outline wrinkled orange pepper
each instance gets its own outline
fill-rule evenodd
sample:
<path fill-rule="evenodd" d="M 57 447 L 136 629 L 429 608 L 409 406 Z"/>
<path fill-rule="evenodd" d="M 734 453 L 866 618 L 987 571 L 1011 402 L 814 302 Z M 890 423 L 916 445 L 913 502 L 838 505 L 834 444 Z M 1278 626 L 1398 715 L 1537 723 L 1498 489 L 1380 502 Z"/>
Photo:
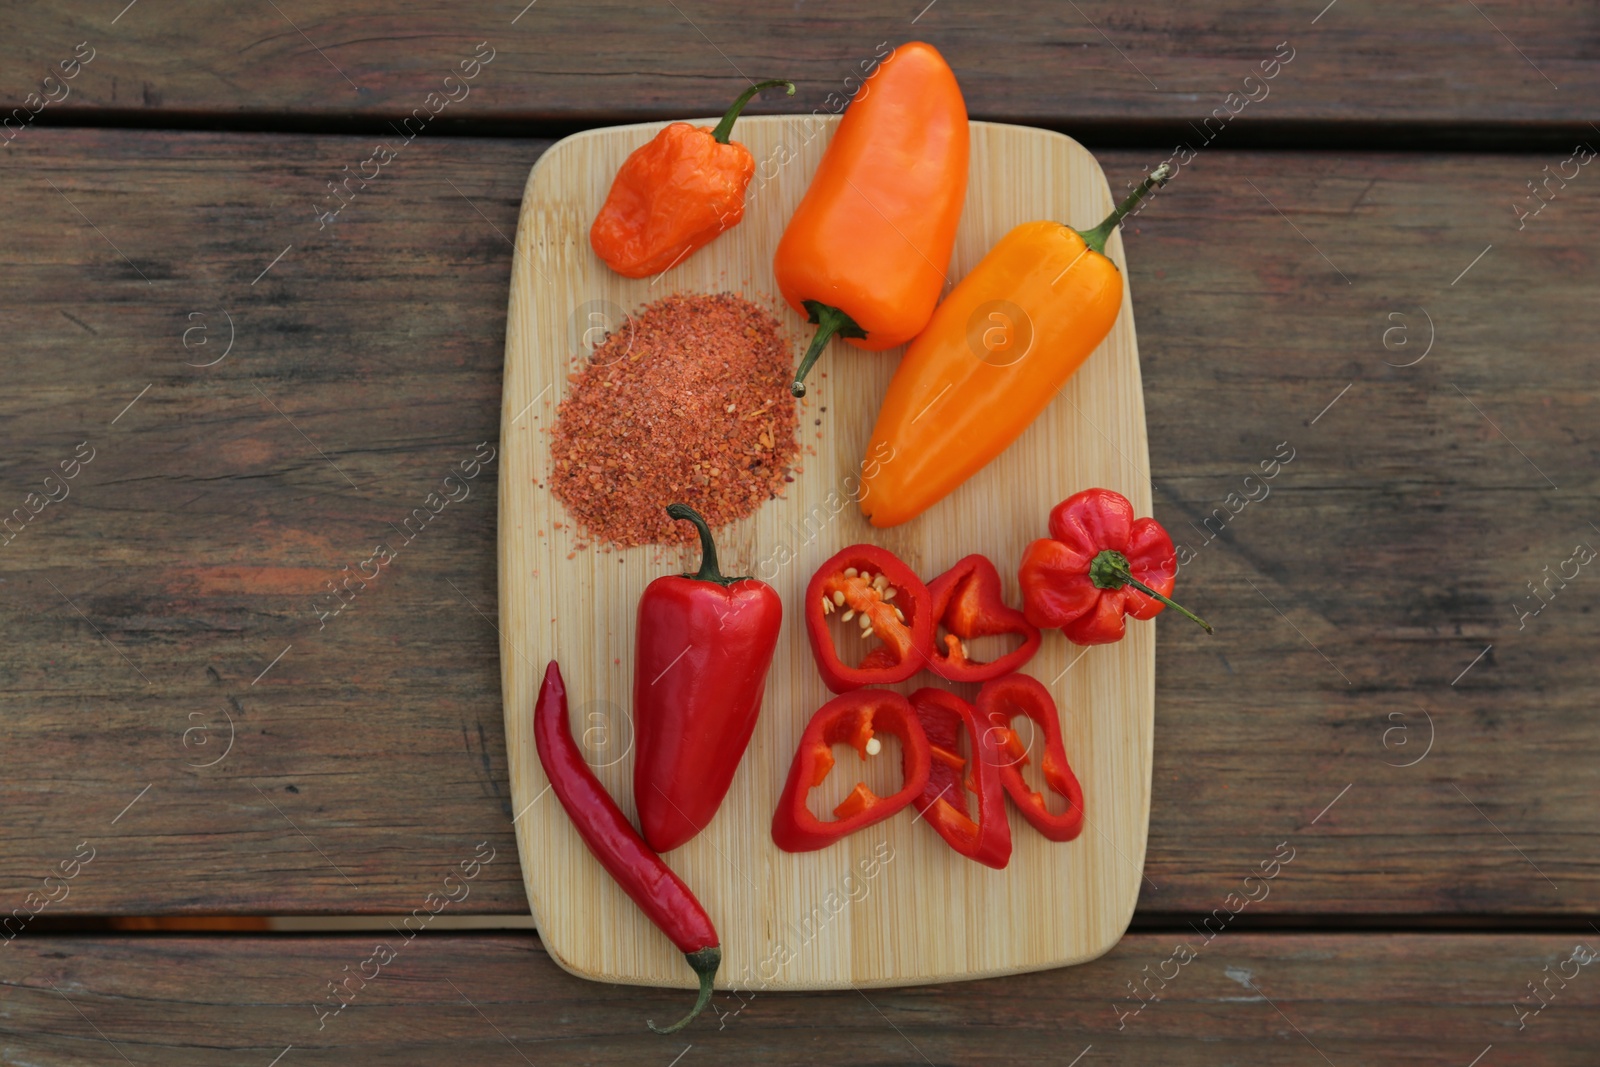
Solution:
<path fill-rule="evenodd" d="M 787 226 L 775 254 L 773 271 L 787 304 L 819 327 L 796 373 L 793 394 L 804 396 L 804 379 L 832 335 L 842 336 L 858 347 L 876 352 L 906 343 L 926 325 L 943 288 L 966 191 L 970 142 L 965 103 L 954 75 L 939 52 L 930 45 L 916 41 L 898 47 L 863 84 L 858 97 L 845 112 L 804 197 Z"/>
<path fill-rule="evenodd" d="M 889 527 L 908 521 L 938 502 L 1007 448 L 1034 420 L 1111 330 L 1123 304 L 1124 280 L 1104 251 L 1108 237 L 1151 188 L 1164 183 L 1171 170 L 1163 163 L 1094 230 L 1078 231 L 1054 221 L 1035 221 L 1013 228 L 954 288 L 904 355 L 886 394 L 867 452 L 887 447 L 896 460 L 868 472 L 859 497 L 861 509 L 875 527 Z"/>
<path fill-rule="evenodd" d="M 590 243 L 597 255 L 619 274 L 634 278 L 650 276 L 672 267 L 743 219 L 746 190 L 755 170 L 754 158 L 746 146 L 729 140 L 733 123 L 751 99 L 762 90 L 785 85 L 790 96 L 796 88 L 788 81 L 772 80 L 754 84 L 737 99 L 714 129 L 677 122 L 667 125 L 653 139 L 630 154 L 617 173 L 606 200 L 590 229 Z"/>

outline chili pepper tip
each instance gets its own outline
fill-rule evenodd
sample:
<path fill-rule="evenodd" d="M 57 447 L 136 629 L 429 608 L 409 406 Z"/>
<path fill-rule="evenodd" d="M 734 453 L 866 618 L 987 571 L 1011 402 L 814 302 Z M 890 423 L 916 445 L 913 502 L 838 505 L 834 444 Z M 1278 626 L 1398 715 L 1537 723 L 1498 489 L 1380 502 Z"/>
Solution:
<path fill-rule="evenodd" d="M 689 1014 L 669 1027 L 657 1027 L 653 1021 L 647 1021 L 647 1026 L 657 1034 L 668 1035 L 683 1029 L 702 1012 L 713 994 L 713 981 L 722 959 L 720 946 L 711 946 L 684 955 L 699 980 L 699 990 L 697 1000 Z"/>

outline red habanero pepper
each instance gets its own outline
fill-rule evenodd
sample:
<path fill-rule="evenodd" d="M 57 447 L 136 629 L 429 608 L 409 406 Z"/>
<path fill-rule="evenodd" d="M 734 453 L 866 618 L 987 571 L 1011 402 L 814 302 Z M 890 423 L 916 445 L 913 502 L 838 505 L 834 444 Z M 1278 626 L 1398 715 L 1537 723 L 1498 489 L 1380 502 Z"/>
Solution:
<path fill-rule="evenodd" d="M 1051 537 L 1034 541 L 1026 548 L 1019 572 L 1026 617 L 1036 626 L 1061 629 L 1068 639 L 1082 646 L 1120 641 L 1125 635 L 1124 614 L 1148 620 L 1169 606 L 1212 633 L 1212 626 L 1168 598 L 1175 584 L 1177 563 L 1172 540 L 1154 518 L 1135 519 L 1131 503 L 1123 495 L 1104 488 L 1092 488 L 1075 494 L 1052 509 L 1049 519 Z"/>
<path fill-rule="evenodd" d="M 842 693 L 867 685 L 893 684 L 911 677 L 922 665 L 932 641 L 934 621 L 928 609 L 928 591 L 916 574 L 889 551 L 866 543 L 846 548 L 824 563 L 811 579 L 806 590 L 805 613 L 808 636 L 819 671 L 831 692 Z M 856 667 L 848 666 L 841 657 L 827 617 L 838 610 L 843 623 L 858 619 L 863 638 L 877 637 L 880 644 L 870 649 Z"/>
<path fill-rule="evenodd" d="M 789 852 L 817 851 L 863 828 L 893 816 L 924 791 L 930 775 L 929 742 L 914 711 L 906 698 L 890 690 L 873 689 L 853 691 L 828 702 L 813 716 L 804 731 L 773 818 L 772 837 L 778 847 Z M 904 786 L 887 798 L 877 796 L 862 781 L 834 810 L 835 820 L 821 821 L 808 809 L 807 800 L 810 790 L 824 782 L 834 765 L 833 744 L 851 743 L 864 761 L 882 750 L 874 734 L 879 731 L 891 733 L 900 740 Z"/>
<path fill-rule="evenodd" d="M 1058 710 L 1047 689 L 1031 676 L 1013 674 L 984 684 L 977 697 L 977 713 L 997 735 L 1004 755 L 1000 767 L 1003 785 L 1022 815 L 1046 838 L 1053 841 L 1071 841 L 1080 834 L 1083 821 L 1083 792 L 1064 752 Z M 1050 812 L 1042 795 L 1032 790 L 1020 772 L 1020 766 L 1031 758 L 1009 723 L 1018 715 L 1026 716 L 1036 725 L 1035 738 L 1041 730 L 1044 736 L 1044 753 L 1039 767 L 1048 788 L 1069 802 L 1065 811 L 1059 814 Z"/>
<path fill-rule="evenodd" d="M 615 272 L 634 279 L 662 273 L 742 220 L 746 190 L 756 168 L 750 149 L 729 139 L 733 124 L 748 102 L 761 90 L 785 85 L 790 96 L 796 91 L 792 82 L 772 80 L 754 84 L 737 99 L 714 129 L 674 121 L 625 159 L 590 230 L 590 246 Z"/>
<path fill-rule="evenodd" d="M 930 753 L 930 775 L 924 790 L 914 802 L 928 824 L 957 852 L 995 869 L 1006 868 L 1013 848 L 1000 773 L 1006 757 L 1000 745 L 1001 732 L 981 721 L 971 704 L 948 692 L 931 687 L 915 691 L 908 697 L 928 738 Z M 959 755 L 959 735 L 965 729 L 973 755 L 966 779 L 961 778 L 969 763 Z M 977 821 L 968 816 L 966 792 L 976 796 Z"/>
<path fill-rule="evenodd" d="M 1041 642 L 1041 632 L 1019 611 L 1003 603 L 1000 577 L 993 563 L 983 555 L 973 554 L 962 559 L 927 585 L 936 635 L 928 659 L 933 672 L 948 680 L 959 682 L 983 682 L 1017 671 L 1033 657 Z M 1016 634 L 1022 638 L 1022 645 L 990 662 L 970 661 L 965 641 L 978 637 Z M 937 639 L 938 627 L 945 631 L 942 650 Z"/>
<path fill-rule="evenodd" d="M 588 849 L 647 916 L 683 953 L 699 980 L 698 1000 L 690 1013 L 676 1024 L 663 1029 L 647 1024 L 659 1034 L 681 1030 L 701 1012 L 712 997 L 714 977 L 722 959 L 718 936 L 705 910 L 683 882 L 640 837 L 590 769 L 571 734 L 565 688 L 557 663 L 551 660 L 542 684 L 534 715 L 535 738 L 540 760 L 550 785 Z"/>
<path fill-rule="evenodd" d="M 658 577 L 647 586 L 638 604 L 633 699 L 638 754 L 634 766 L 634 798 L 644 839 L 658 852 L 667 852 L 689 841 L 711 821 L 728 789 L 756 725 L 768 669 L 778 639 L 782 615 L 781 599 L 771 586 L 749 577 L 725 577 L 719 572 L 715 543 L 703 518 L 686 504 L 671 504 L 667 514 L 694 524 L 700 536 L 702 562 L 698 573 Z"/>

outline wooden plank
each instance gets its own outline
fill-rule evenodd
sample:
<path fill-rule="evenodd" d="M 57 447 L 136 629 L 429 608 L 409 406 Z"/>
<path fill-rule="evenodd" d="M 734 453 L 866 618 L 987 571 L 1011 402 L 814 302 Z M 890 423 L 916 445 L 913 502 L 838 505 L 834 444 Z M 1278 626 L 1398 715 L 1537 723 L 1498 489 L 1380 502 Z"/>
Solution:
<path fill-rule="evenodd" d="M 1029 677 L 1050 681 L 1064 714 L 1063 742 L 1082 783 L 1086 830 L 1071 843 L 1049 842 L 1014 812 L 1011 863 L 1000 873 L 958 855 L 911 809 L 841 848 L 794 854 L 772 844 L 770 823 L 799 738 L 816 709 L 832 697 L 817 670 L 801 618 L 810 575 L 846 544 L 883 544 L 928 581 L 973 551 L 1014 566 L 1037 531 L 1037 514 L 1086 483 L 1114 487 L 1148 513 L 1149 474 L 1129 472 L 1122 456 L 1147 456 L 1133 298 L 1126 296 L 1121 316 L 1099 349 L 1016 445 L 923 516 L 888 531 L 870 527 L 851 492 L 837 515 L 817 506 L 861 475 L 879 405 L 903 348 L 879 353 L 835 352 L 800 409 L 804 451 L 784 495 L 719 532 L 724 567 L 768 580 L 783 599 L 785 617 L 755 734 L 715 821 L 672 855 L 674 863 L 724 929 L 728 973 L 755 972 L 767 951 L 762 933 L 801 913 L 845 878 L 872 869 L 875 889 L 831 924 L 825 948 L 782 968 L 783 988 L 868 986 L 1013 973 L 1093 959 L 1122 936 L 1137 900 L 1147 827 L 1156 648 L 1147 626 L 1074 671 L 1075 646 L 1053 639 L 1026 665 Z M 802 118 L 750 119 L 743 136 L 758 160 L 794 153 L 732 231 L 659 278 L 622 279 L 588 249 L 587 231 L 623 161 L 660 127 L 638 126 L 577 135 L 548 152 L 530 177 L 519 222 L 519 255 L 508 314 L 499 548 L 506 731 L 515 807 L 530 809 L 517 828 L 524 873 L 544 940 L 565 966 L 587 977 L 659 984 L 689 979 L 676 948 L 644 939 L 648 922 L 588 851 L 559 805 L 536 803 L 549 787 L 527 716 L 551 657 L 560 660 L 580 733 L 586 707 L 626 709 L 632 702 L 637 598 L 658 575 L 694 569 L 693 555 L 648 546 L 620 552 L 593 547 L 546 486 L 553 476 L 548 433 L 574 364 L 568 329 L 572 306 L 637 307 L 671 290 L 776 293 L 772 256 L 840 120 L 814 137 Z M 1104 217 L 1116 206 L 1095 157 L 1063 135 L 1023 127 L 972 124 L 970 180 L 947 279 L 957 283 L 1012 228 L 1042 217 Z M 635 754 L 620 746 L 593 754 L 598 777 L 633 812 Z M 866 769 L 847 755 L 833 778 L 841 796 L 861 776 L 880 796 L 898 788 L 898 757 L 886 754 Z M 805 339 L 813 328 L 774 296 L 769 303 L 790 337 Z M 951 408 L 928 396 L 928 419 L 949 419 Z M 925 930 L 965 927 L 965 937 L 931 940 Z M 907 695 L 929 682 L 920 677 L 893 687 Z M 678 670 L 699 671 L 697 646 Z M 753 894 L 750 871 L 762 872 L 763 892 Z M 1113 262 L 1123 262 L 1119 241 L 1106 247 Z M 796 534 L 821 520 L 822 537 Z M 1032 502 L 1035 507 L 995 508 L 995 502 Z"/>
<path fill-rule="evenodd" d="M 496 655 L 493 464 L 407 543 L 397 530 L 480 441 L 497 441 L 509 244 L 524 181 L 542 143 L 415 140 L 323 230 L 310 209 L 329 178 L 370 156 L 363 139 L 36 130 L 15 146 L 1 209 L 0 327 L 6 340 L 0 516 L 12 512 L 85 440 L 95 458 L 0 551 L 0 679 L 5 695 L 0 891 L 14 908 L 83 840 L 100 851 L 47 913 L 410 911 L 482 840 L 498 851 L 462 909 L 507 912 L 527 907 L 514 863 Z M 1208 914 L 1285 840 L 1297 854 L 1252 913 L 1595 913 L 1600 893 L 1593 567 L 1554 591 L 1540 614 L 1518 620 L 1512 600 L 1597 537 L 1581 504 L 1594 494 L 1595 223 L 1600 186 L 1578 177 L 1520 231 L 1510 203 L 1547 161 L 1536 157 L 1208 153 L 1186 166 L 1125 232 L 1137 300 L 1157 516 L 1191 548 L 1178 588 L 1219 634 L 1160 620 L 1154 789 L 1143 909 Z M 316 601 L 388 537 L 399 558 L 323 626 Z M 1114 191 L 1140 172 L 1142 153 L 1100 154 Z M 1243 483 L 1283 442 L 1295 453 L 1270 482 Z M 209 369 L 221 348 L 228 310 L 236 326 L 234 351 Z M 209 768 L 226 735 L 225 709 L 238 726 L 232 751 Z"/>
<path fill-rule="evenodd" d="M 1479 136 L 1519 124 L 1562 124 L 1563 135 L 1589 136 L 1587 103 L 1600 89 L 1600 61 L 1587 42 L 1586 16 L 1571 4 L 1434 4 L 1421 0 L 1295 4 L 1220 0 L 1194 5 L 1094 2 L 1066 8 L 1041 0 L 1007 5 L 1003 19 L 983 5 L 913 2 L 757 7 L 724 0 L 677 5 L 619 2 L 526 4 L 513 0 L 470 11 L 436 0 L 396 10 L 374 2 L 248 5 L 201 19 L 163 5 L 105 5 L 75 0 L 43 10 L 17 6 L 0 14 L 0 68 L 12 72 L 0 88 L 6 110 L 43 107 L 42 124 L 75 112 L 127 121 L 295 119 L 396 121 L 420 107 L 438 109 L 439 123 L 644 121 L 719 110 L 748 76 L 793 78 L 800 92 L 775 108 L 796 113 L 830 109 L 859 83 L 859 64 L 891 46 L 919 37 L 944 50 L 960 76 L 974 118 L 1088 127 L 1116 137 L 1123 122 L 1161 123 L 1164 135 L 1223 110 L 1214 126 L 1236 111 L 1248 123 L 1447 123 Z M 443 83 L 483 42 L 492 61 L 467 85 Z M 92 61 L 67 82 L 42 82 L 83 43 Z M 1281 44 L 1290 63 L 1269 83 L 1258 78 Z M 455 103 L 426 102 L 430 93 L 455 94 Z"/>
<path fill-rule="evenodd" d="M 411 943 L 388 933 L 366 937 L 263 937 L 21 938 L 0 959 L 7 1013 L 0 1047 L 10 1061 L 70 1066 L 119 1062 L 181 1066 L 226 1062 L 324 1064 L 352 1062 L 526 1064 L 710 1063 L 917 1062 L 1002 1065 L 1019 1061 L 1142 1064 L 1442 1064 L 1589 1065 L 1600 1036 L 1600 980 L 1572 959 L 1575 947 L 1594 947 L 1594 935 L 1221 935 L 1208 945 L 1192 935 L 1132 935 L 1107 957 L 1082 967 L 976 982 L 888 990 L 776 994 L 753 989 L 718 994 L 701 1020 L 673 1038 L 650 1034 L 643 1023 L 677 1016 L 684 992 L 591 983 L 561 972 L 533 936 L 428 934 Z M 1147 982 L 1142 1010 L 1128 986 Z M 328 989 L 346 981 L 342 999 Z"/>

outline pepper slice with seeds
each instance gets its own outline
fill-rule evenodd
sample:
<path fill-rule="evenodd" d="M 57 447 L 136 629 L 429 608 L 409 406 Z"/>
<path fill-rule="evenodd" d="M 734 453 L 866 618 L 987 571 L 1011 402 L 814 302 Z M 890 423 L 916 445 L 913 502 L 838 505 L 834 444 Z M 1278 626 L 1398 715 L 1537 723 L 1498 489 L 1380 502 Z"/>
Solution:
<path fill-rule="evenodd" d="M 886 550 L 867 543 L 847 547 L 823 564 L 808 584 L 805 601 L 806 630 L 821 676 L 832 693 L 843 693 L 868 685 L 887 685 L 910 678 L 926 661 L 925 649 L 931 647 L 934 621 L 928 609 L 928 590 L 910 567 Z M 870 646 L 855 667 L 846 663 L 829 620 L 835 614 L 843 624 L 853 624 Z"/>

